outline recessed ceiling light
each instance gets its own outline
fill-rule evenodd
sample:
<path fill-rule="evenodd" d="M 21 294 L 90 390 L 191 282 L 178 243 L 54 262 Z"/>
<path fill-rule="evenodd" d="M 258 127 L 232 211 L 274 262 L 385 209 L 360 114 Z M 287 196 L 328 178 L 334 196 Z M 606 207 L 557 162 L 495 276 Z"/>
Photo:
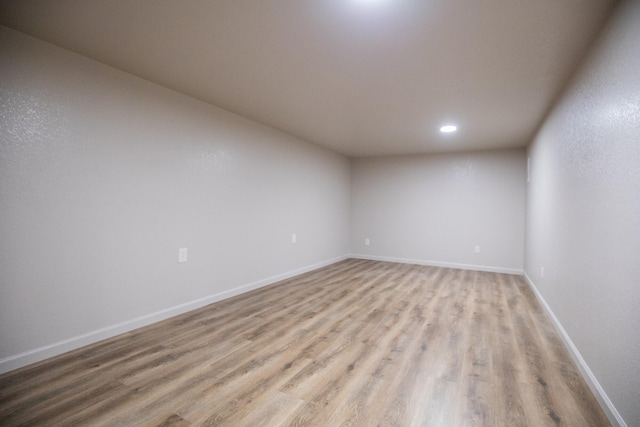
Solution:
<path fill-rule="evenodd" d="M 443 133 L 451 133 L 456 131 L 457 130 L 457 126 L 453 125 L 445 125 L 440 128 L 440 131 Z"/>
<path fill-rule="evenodd" d="M 354 2 L 364 4 L 377 4 L 384 3 L 388 0 L 353 0 Z"/>

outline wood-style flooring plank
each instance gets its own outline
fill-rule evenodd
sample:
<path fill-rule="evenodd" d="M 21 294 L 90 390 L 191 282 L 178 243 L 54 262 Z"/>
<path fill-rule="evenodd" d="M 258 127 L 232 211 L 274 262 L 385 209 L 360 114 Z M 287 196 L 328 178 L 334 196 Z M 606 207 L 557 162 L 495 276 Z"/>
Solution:
<path fill-rule="evenodd" d="M 539 303 L 521 276 L 351 259 L 210 305 L 0 376 L 0 426 L 70 425 L 111 426 L 475 426 L 610 426 Z"/>

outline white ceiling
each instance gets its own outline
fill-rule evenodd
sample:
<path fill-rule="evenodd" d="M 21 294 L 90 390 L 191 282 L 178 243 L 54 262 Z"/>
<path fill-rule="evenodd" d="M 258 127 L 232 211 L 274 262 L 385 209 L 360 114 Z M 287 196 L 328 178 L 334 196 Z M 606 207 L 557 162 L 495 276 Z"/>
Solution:
<path fill-rule="evenodd" d="M 1 0 L 0 23 L 317 144 L 351 156 L 361 156 L 516 147 L 526 145 L 615 4 L 613 0 L 155 0 Z M 457 134 L 440 135 L 439 125 L 452 122 L 460 126 Z"/>

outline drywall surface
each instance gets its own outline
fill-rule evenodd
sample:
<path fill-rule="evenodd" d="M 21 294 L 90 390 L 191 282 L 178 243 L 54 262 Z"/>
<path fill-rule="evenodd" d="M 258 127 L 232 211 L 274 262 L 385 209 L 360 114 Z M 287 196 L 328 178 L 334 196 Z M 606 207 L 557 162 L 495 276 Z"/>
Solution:
<path fill-rule="evenodd" d="M 0 29 L 0 360 L 196 300 L 347 255 L 348 251 L 350 188 L 350 159 L 6 28 Z M 188 248 L 188 262 L 178 264 L 178 248 Z"/>
<path fill-rule="evenodd" d="M 527 193 L 526 260 L 524 269 L 546 301 L 610 400 L 629 426 L 640 424 L 640 239 L 640 2 L 631 1 L 621 4 L 544 124 L 529 149 L 532 174 Z"/>
<path fill-rule="evenodd" d="M 351 251 L 357 255 L 379 259 L 418 262 L 502 271 L 521 272 L 523 267 L 526 169 L 524 149 L 479 152 L 355 159 L 352 164 Z M 480 253 L 475 252 L 476 246 L 480 246 Z M 365 239 L 370 239 L 368 247 L 365 243 Z"/>

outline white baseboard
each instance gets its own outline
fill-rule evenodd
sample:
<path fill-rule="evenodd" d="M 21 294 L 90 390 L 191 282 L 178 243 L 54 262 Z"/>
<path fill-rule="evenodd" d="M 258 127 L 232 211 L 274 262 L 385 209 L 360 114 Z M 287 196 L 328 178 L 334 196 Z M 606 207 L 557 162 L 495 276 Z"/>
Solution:
<path fill-rule="evenodd" d="M 330 265 L 349 258 L 345 255 L 340 257 L 328 260 L 307 266 L 211 295 L 196 300 L 181 304 L 90 332 L 4 358 L 0 360 L 0 374 L 8 372 L 61 354 L 127 332 L 207 305 L 225 299 L 256 289 L 308 272 Z"/>
<path fill-rule="evenodd" d="M 559 334 L 586 382 L 603 409 L 612 425 L 619 427 L 627 427 L 627 425 L 609 398 L 582 356 L 544 298 L 528 275 L 524 271 L 524 277 L 533 291 L 541 305 L 544 309 L 551 320 L 556 330 Z"/>
<path fill-rule="evenodd" d="M 456 263 L 426 260 L 411 259 L 379 256 L 358 254 L 352 254 L 348 256 L 351 258 L 380 261 L 400 263 L 422 265 L 462 269 L 480 271 L 492 272 L 510 274 L 523 275 L 523 269 L 516 269 L 500 267 L 476 265 Z"/>

